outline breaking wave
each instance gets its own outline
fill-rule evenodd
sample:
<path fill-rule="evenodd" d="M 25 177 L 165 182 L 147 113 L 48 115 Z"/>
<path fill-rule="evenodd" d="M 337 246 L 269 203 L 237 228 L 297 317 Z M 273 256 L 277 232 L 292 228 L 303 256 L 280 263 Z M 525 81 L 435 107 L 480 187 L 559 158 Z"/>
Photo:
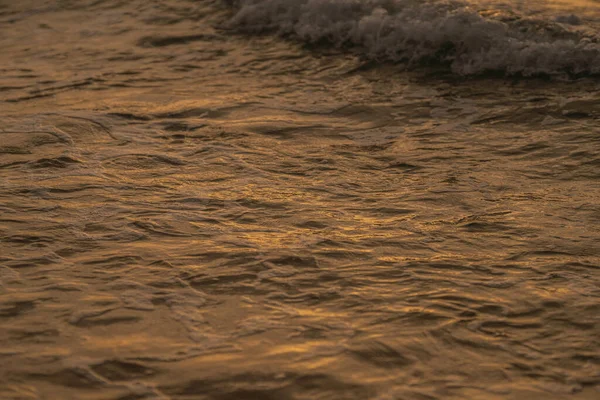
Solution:
<path fill-rule="evenodd" d="M 227 27 L 246 33 L 260 33 L 273 32 L 308 43 L 326 44 L 350 49 L 371 60 L 386 62 L 401 62 L 413 67 L 417 65 L 444 65 L 459 75 L 473 75 L 491 72 L 499 72 L 509 75 L 600 75 L 600 39 L 597 33 L 580 29 L 581 20 L 575 16 L 557 18 L 553 20 L 527 17 L 513 12 L 477 9 L 466 3 L 455 1 L 407 0 L 227 0 L 228 4 L 235 9 Z"/>

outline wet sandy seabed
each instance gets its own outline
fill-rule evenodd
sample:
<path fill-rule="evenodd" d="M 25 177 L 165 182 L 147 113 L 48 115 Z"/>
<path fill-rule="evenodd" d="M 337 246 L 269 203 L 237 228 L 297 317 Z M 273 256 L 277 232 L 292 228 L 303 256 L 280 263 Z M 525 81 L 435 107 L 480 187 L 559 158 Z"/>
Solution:
<path fill-rule="evenodd" d="M 249 37 L 214 28 L 229 12 L 210 1 L 0 1 L 0 399 L 237 399 L 598 399 L 600 393 L 600 84 L 596 77 L 573 81 L 438 77 L 393 66 L 366 67 L 358 58 L 331 50 L 312 50 L 268 36 Z"/>

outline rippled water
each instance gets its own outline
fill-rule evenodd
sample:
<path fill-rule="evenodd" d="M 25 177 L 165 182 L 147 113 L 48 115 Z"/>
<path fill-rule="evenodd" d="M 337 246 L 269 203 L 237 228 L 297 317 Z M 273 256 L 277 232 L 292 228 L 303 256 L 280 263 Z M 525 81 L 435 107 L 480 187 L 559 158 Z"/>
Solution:
<path fill-rule="evenodd" d="M 596 399 L 600 398 L 600 84 L 589 64 L 577 78 L 462 77 L 443 66 L 411 68 L 324 43 L 299 44 L 294 34 L 278 35 L 241 33 L 232 17 L 249 2 L 241 0 L 233 10 L 218 1 L 152 0 L 0 1 L 0 399 L 311 399 Z M 567 26 L 572 41 L 588 40 L 586 57 L 592 57 L 598 2 L 578 1 L 580 25 Z M 564 2 L 560 8 L 545 7 L 545 18 L 566 16 Z M 515 0 L 513 9 L 526 16 L 523 3 Z"/>

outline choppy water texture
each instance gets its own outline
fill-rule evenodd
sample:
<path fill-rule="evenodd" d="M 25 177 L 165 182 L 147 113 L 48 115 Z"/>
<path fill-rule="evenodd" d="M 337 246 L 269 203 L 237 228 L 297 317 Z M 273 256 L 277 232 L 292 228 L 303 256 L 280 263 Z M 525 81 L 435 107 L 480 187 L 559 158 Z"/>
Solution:
<path fill-rule="evenodd" d="M 590 75 L 568 80 L 553 78 L 462 77 L 451 65 L 406 69 L 406 64 L 380 64 L 378 58 L 327 43 L 301 44 L 291 30 L 283 39 L 278 25 L 257 36 L 240 33 L 240 1 L 231 9 L 222 2 L 173 0 L 2 0 L 0 12 L 0 399 L 213 399 L 217 400 L 356 399 L 599 399 L 600 390 L 600 80 Z M 541 14 L 530 4 L 531 14 L 580 24 L 559 24 L 592 47 L 598 2 L 579 2 L 575 18 L 552 5 Z M 520 1 L 512 10 L 529 19 Z"/>

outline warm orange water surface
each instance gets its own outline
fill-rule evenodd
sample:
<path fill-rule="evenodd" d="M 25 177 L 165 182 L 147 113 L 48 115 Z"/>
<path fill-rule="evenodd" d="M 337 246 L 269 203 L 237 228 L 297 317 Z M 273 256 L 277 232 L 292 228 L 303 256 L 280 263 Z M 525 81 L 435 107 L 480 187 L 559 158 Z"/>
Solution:
<path fill-rule="evenodd" d="M 230 14 L 219 2 L 174 0 L 0 1 L 0 399 L 45 399 L 216 399 L 220 400 L 351 399 L 600 399 L 600 85 L 596 76 L 575 79 L 462 78 L 403 69 L 402 65 L 365 65 L 360 58 L 334 49 L 311 49 L 270 36 L 246 36 L 217 28 Z M 598 2 L 582 1 L 581 6 L 596 7 Z"/>

